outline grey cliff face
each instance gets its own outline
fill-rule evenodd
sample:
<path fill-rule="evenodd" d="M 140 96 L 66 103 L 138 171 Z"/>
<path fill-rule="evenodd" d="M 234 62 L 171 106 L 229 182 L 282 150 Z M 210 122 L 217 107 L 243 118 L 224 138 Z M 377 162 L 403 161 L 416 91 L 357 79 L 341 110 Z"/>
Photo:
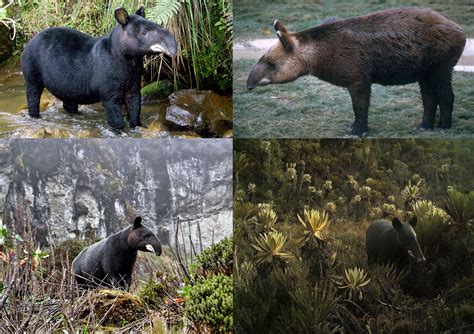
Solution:
<path fill-rule="evenodd" d="M 38 241 L 46 244 L 74 237 L 83 238 L 87 236 L 103 238 L 122 229 L 132 215 L 142 215 L 144 224 L 152 229 L 165 244 L 173 241 L 175 226 L 178 219 L 182 222 L 184 231 L 197 240 L 197 223 L 201 231 L 203 247 L 232 234 L 232 140 L 188 140 L 184 139 L 142 140 L 117 139 L 108 141 L 100 140 L 46 140 L 16 140 L 0 143 L 0 214 L 7 225 L 12 226 L 21 221 L 30 223 L 36 228 Z"/>

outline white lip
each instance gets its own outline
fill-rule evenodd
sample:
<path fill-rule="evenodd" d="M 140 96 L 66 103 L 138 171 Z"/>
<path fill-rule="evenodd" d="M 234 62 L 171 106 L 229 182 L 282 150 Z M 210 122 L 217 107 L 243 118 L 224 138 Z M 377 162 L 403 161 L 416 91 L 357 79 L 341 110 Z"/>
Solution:
<path fill-rule="evenodd" d="M 154 247 L 150 244 L 148 244 L 144 247 L 150 252 L 155 253 Z"/>
<path fill-rule="evenodd" d="M 160 44 L 155 44 L 150 47 L 150 49 L 154 52 L 159 52 L 168 53 L 166 49 L 167 48 L 165 48 Z"/>
<path fill-rule="evenodd" d="M 267 78 L 263 78 L 258 84 L 259 86 L 263 86 L 267 85 L 271 83 L 271 80 Z"/>

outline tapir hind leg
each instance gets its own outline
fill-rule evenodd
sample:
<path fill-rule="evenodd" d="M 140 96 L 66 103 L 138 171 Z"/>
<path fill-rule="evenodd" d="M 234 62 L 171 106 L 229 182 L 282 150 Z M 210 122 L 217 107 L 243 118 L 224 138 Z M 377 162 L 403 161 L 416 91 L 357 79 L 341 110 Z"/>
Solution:
<path fill-rule="evenodd" d="M 454 94 L 452 88 L 452 76 L 451 69 L 440 70 L 434 73 L 434 90 L 438 100 L 440 107 L 440 114 L 439 127 L 443 129 L 447 129 L 451 128 L 453 107 L 454 103 Z"/>
<path fill-rule="evenodd" d="M 438 100 L 433 87 L 433 83 L 428 79 L 423 79 L 419 81 L 421 96 L 422 96 L 423 106 L 424 110 L 422 122 L 418 127 L 418 129 L 423 130 L 429 130 L 434 128 L 435 117 L 438 104 Z"/>
<path fill-rule="evenodd" d="M 41 95 L 43 91 L 44 87 L 43 83 L 38 81 L 32 81 L 26 80 L 26 91 L 28 108 L 28 112 L 31 118 L 40 118 L 40 103 Z"/>

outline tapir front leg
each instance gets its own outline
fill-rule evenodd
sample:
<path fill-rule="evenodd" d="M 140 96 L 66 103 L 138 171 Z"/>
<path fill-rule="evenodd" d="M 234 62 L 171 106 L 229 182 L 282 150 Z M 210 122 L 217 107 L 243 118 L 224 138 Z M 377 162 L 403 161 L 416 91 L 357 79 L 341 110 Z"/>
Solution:
<path fill-rule="evenodd" d="M 121 110 L 120 105 L 120 99 L 114 98 L 112 99 L 104 100 L 103 104 L 106 111 L 106 117 L 109 124 L 109 125 L 115 129 L 119 130 L 123 128 L 124 124 Z"/>
<path fill-rule="evenodd" d="M 355 118 L 352 128 L 350 132 L 350 135 L 361 137 L 367 133 L 368 129 L 368 111 L 370 103 L 371 85 L 366 83 L 356 83 L 348 87 L 351 96 Z"/>
<path fill-rule="evenodd" d="M 141 94 L 139 90 L 137 91 L 139 92 L 130 92 L 126 94 L 125 100 L 127 112 L 129 120 L 130 127 L 133 128 L 137 126 L 141 126 L 140 114 L 141 110 Z"/>

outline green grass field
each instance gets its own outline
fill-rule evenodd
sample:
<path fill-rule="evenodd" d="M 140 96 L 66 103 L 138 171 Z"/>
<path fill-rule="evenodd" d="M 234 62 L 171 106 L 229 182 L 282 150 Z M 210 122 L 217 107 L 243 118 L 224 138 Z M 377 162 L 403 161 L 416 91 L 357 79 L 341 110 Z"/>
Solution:
<path fill-rule="evenodd" d="M 290 138 L 297 137 L 301 138 L 318 137 L 328 138 L 345 136 L 354 119 L 350 96 L 347 90 L 330 84 L 313 77 L 303 77 L 292 83 L 281 85 L 273 85 L 258 87 L 248 92 L 245 87 L 247 77 L 254 60 L 236 60 L 234 64 L 234 126 L 235 136 L 242 138 L 254 138 L 265 137 Z M 436 129 L 432 131 L 421 132 L 415 129 L 422 119 L 423 109 L 418 85 L 390 86 L 373 85 L 371 104 L 369 111 L 369 128 L 368 137 L 411 137 L 436 138 L 471 137 L 474 133 L 474 74 L 455 72 L 453 76 L 453 89 L 456 96 L 453 115 L 453 127 L 449 130 Z"/>
<path fill-rule="evenodd" d="M 234 41 L 239 42 L 257 38 L 275 37 L 272 25 L 276 18 L 286 24 L 287 28 L 294 31 L 305 29 L 318 24 L 324 19 L 330 17 L 336 17 L 345 18 L 353 16 L 362 15 L 372 12 L 389 8 L 403 6 L 418 6 L 429 7 L 454 20 L 464 28 L 468 36 L 474 36 L 474 6 L 472 0 L 458 0 L 454 1 L 432 0 L 405 1 L 397 0 L 388 1 L 378 0 L 347 0 L 341 1 L 307 0 L 280 1 L 262 0 L 235 0 L 234 5 Z"/>
<path fill-rule="evenodd" d="M 236 137 L 345 137 L 354 119 L 350 96 L 347 90 L 332 85 L 312 77 L 304 77 L 290 84 L 259 87 L 250 92 L 245 89 L 245 82 L 252 66 L 258 59 L 234 59 L 234 128 Z M 245 45 L 248 41 L 258 38 L 276 38 L 272 25 L 274 20 L 278 19 L 285 23 L 289 30 L 296 31 L 316 25 L 328 17 L 349 17 L 397 6 L 427 6 L 439 11 L 462 25 L 468 36 L 474 36 L 474 3 L 470 1 L 370 1 L 295 1 L 252 1 L 244 0 L 234 2 L 234 42 Z M 454 73 L 454 92 L 456 96 L 452 129 L 418 132 L 415 127 L 421 122 L 423 111 L 418 84 L 386 87 L 378 85 L 372 85 L 372 98 L 369 113 L 369 128 L 368 137 L 412 137 L 433 138 L 472 137 L 474 133 L 474 73 Z"/>

